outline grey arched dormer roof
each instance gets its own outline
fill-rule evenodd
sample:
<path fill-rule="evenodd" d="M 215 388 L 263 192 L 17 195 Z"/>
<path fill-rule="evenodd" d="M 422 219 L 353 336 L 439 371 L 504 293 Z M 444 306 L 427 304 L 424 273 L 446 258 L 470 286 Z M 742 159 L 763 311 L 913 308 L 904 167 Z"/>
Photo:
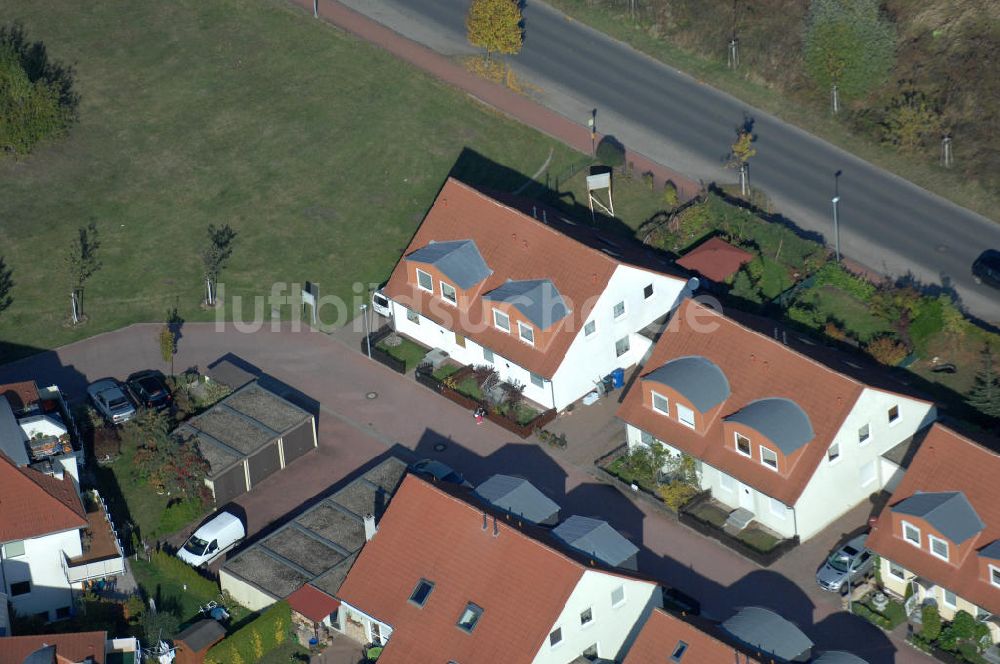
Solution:
<path fill-rule="evenodd" d="M 983 530 L 985 525 L 971 504 L 962 492 L 952 491 L 950 492 L 917 492 L 893 506 L 892 511 L 896 513 L 913 516 L 924 519 L 951 541 L 959 545 Z"/>
<path fill-rule="evenodd" d="M 538 279 L 534 280 L 510 280 L 482 296 L 484 300 L 507 303 L 513 306 L 540 329 L 545 330 L 568 316 L 571 312 L 554 284 L 550 279 Z"/>
<path fill-rule="evenodd" d="M 707 412 L 727 399 L 731 393 L 730 385 L 724 373 L 716 364 L 702 356 L 686 356 L 671 360 L 644 376 L 644 380 L 655 382 L 671 388 L 683 396 L 699 411 L 703 413 Z"/>
<path fill-rule="evenodd" d="M 813 660 L 813 664 L 868 664 L 866 661 L 854 654 L 843 651 L 824 651 L 817 658 Z"/>
<path fill-rule="evenodd" d="M 726 421 L 742 424 L 749 427 L 762 434 L 775 443 L 784 455 L 791 454 L 811 441 L 815 436 L 809 417 L 800 406 L 790 399 L 774 397 L 754 401 L 735 413 L 725 418 Z"/>
<path fill-rule="evenodd" d="M 773 611 L 760 607 L 745 607 L 721 624 L 722 628 L 744 643 L 786 662 L 805 661 L 809 659 L 814 644 L 799 628 Z"/>
<path fill-rule="evenodd" d="M 481 282 L 491 275 L 492 271 L 485 262 L 474 241 L 470 240 L 432 242 L 406 256 L 406 260 L 433 265 L 459 288 L 465 290 Z"/>

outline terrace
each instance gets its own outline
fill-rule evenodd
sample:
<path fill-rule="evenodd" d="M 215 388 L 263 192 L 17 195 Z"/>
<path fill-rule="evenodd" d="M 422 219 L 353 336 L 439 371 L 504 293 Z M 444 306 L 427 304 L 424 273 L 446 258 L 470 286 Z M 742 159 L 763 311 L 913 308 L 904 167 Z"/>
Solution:
<path fill-rule="evenodd" d="M 122 574 L 125 570 L 124 556 L 117 532 L 110 520 L 105 503 L 98 492 L 94 490 L 83 495 L 88 525 L 81 534 L 81 538 L 83 553 L 73 558 L 64 557 L 63 565 L 68 581 L 73 583 Z"/>

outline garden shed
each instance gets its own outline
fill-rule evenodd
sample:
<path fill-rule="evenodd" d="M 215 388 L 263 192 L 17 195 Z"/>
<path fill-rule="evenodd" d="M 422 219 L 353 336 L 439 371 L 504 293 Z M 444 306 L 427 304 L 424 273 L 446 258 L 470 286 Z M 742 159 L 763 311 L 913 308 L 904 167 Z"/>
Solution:
<path fill-rule="evenodd" d="M 216 504 L 223 504 L 250 490 L 257 484 L 317 446 L 315 420 L 311 414 L 261 386 L 256 382 L 251 382 L 224 399 L 207 411 L 182 424 L 173 434 L 196 446 L 210 466 L 206 483 L 212 491 Z"/>

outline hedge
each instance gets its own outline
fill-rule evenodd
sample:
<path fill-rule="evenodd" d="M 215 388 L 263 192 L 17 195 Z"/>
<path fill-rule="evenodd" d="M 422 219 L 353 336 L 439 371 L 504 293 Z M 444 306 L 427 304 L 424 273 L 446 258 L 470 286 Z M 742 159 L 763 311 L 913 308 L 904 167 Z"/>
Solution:
<path fill-rule="evenodd" d="M 251 664 L 260 660 L 263 655 L 282 644 L 291 638 L 291 610 L 287 602 L 281 601 L 271 606 L 258 616 L 211 648 L 206 655 L 205 664 Z"/>

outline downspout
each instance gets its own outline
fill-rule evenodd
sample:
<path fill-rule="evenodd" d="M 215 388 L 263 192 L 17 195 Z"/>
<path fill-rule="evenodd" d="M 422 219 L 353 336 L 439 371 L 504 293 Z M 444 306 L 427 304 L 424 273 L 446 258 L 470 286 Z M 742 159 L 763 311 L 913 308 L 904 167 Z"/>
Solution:
<path fill-rule="evenodd" d="M 550 387 L 550 392 L 552 400 L 552 408 L 556 411 L 556 402 L 554 390 L 554 381 L 550 379 L 549 381 Z"/>
<path fill-rule="evenodd" d="M 793 519 L 794 535 L 797 536 L 799 535 L 797 524 L 797 512 L 796 508 L 792 505 Z"/>

